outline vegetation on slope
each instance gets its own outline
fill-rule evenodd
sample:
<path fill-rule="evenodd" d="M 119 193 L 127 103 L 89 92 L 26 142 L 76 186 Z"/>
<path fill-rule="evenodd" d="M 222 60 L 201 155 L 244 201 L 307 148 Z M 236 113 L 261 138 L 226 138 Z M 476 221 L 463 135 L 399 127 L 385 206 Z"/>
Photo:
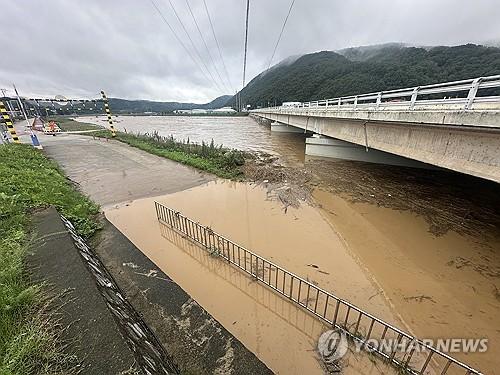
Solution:
<path fill-rule="evenodd" d="M 134 134 L 121 132 L 117 132 L 114 139 L 152 154 L 170 159 L 216 175 L 220 177 L 234 179 L 242 177 L 243 173 L 241 168 L 245 162 L 245 153 L 239 150 L 226 148 L 221 145 L 215 145 L 213 140 L 209 143 L 202 142 L 201 144 L 193 143 L 189 140 L 181 141 L 174 139 L 173 136 L 166 137 L 160 135 L 156 132 L 149 134 Z M 67 118 L 62 118 L 57 120 L 62 130 L 66 131 L 75 130 L 88 130 L 93 129 L 98 130 L 103 128 L 96 125 L 78 122 Z M 104 138 L 111 138 L 111 132 L 108 130 L 99 131 L 85 134 L 86 135 Z"/>
<path fill-rule="evenodd" d="M 460 46 L 448 47 L 419 48 L 391 45 L 359 54 L 352 50 L 342 52 L 353 59 L 351 60 L 338 53 L 327 51 L 304 55 L 290 62 L 286 61 L 257 76 L 242 90 L 241 95 L 245 104 L 249 104 L 253 107 L 279 104 L 284 101 L 307 101 L 408 87 L 500 74 L 500 48 L 480 46 L 469 44 Z M 228 103 L 234 104 L 234 99 Z"/>
<path fill-rule="evenodd" d="M 227 148 L 220 145 L 215 145 L 213 140 L 209 143 L 203 142 L 200 144 L 190 142 L 188 138 L 186 141 L 177 141 L 173 136 L 167 137 L 162 136 L 155 132 L 151 134 L 136 134 L 120 132 L 116 132 L 116 137 L 113 139 L 124 143 L 155 155 L 176 161 L 204 171 L 212 173 L 219 177 L 235 179 L 241 178 L 243 175 L 242 167 L 245 162 L 246 154 L 242 151 Z M 81 122 L 62 117 L 57 119 L 57 122 L 63 131 L 82 130 L 99 130 L 95 132 L 83 134 L 90 136 L 104 138 L 111 138 L 111 133 L 109 129 L 103 130 L 100 126 Z"/>
<path fill-rule="evenodd" d="M 74 189 L 55 164 L 49 160 L 39 151 L 28 145 L 0 145 L 0 223 L 0 374 L 48 374 L 64 372 L 67 359 L 61 352 L 57 342 L 57 333 L 53 330 L 49 315 L 43 312 L 44 296 L 39 286 L 30 285 L 23 261 L 28 246 L 30 214 L 33 210 L 50 205 L 54 206 L 74 223 L 80 234 L 87 237 L 93 234 L 99 228 L 94 216 L 98 214 L 98 206 Z"/>
<path fill-rule="evenodd" d="M 202 144 L 192 143 L 189 140 L 183 141 L 174 140 L 173 136 L 167 137 L 161 136 L 156 132 L 152 134 L 133 134 L 118 132 L 114 139 L 158 156 L 167 158 L 214 174 L 220 177 L 234 179 L 238 178 L 242 176 L 241 166 L 245 163 L 245 156 L 243 152 L 238 150 L 225 148 L 221 145 L 218 146 L 214 144 L 213 139 L 209 144 L 202 141 Z M 98 136 L 110 137 L 109 131 L 97 133 Z"/>
<path fill-rule="evenodd" d="M 82 131 L 93 130 L 104 129 L 104 126 L 102 126 L 76 121 L 66 117 L 58 116 L 56 117 L 49 118 L 45 121 L 55 121 L 61 129 L 61 130 L 65 132 L 70 131 L 74 132 L 75 131 Z"/>

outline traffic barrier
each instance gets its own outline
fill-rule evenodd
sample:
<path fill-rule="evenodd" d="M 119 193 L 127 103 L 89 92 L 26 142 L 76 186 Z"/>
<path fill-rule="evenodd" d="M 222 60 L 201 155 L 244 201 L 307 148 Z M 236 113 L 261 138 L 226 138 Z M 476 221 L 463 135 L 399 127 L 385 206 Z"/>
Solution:
<path fill-rule="evenodd" d="M 0 114 L 11 136 L 14 143 L 21 143 L 18 137 L 12 121 L 8 112 L 3 102 L 1 100 L 0 102 Z"/>

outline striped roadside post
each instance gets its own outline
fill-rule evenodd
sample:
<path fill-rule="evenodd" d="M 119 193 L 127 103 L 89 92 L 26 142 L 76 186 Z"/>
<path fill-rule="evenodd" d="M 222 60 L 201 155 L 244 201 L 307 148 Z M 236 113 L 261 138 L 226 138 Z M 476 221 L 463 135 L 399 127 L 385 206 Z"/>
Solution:
<path fill-rule="evenodd" d="M 1 100 L 0 102 L 0 114 L 5 123 L 14 143 L 20 143 L 20 141 L 18 137 L 9 114 L 3 102 Z"/>
<path fill-rule="evenodd" d="M 116 132 L 114 127 L 110 110 L 108 99 L 104 91 L 101 91 L 101 94 L 103 99 L 105 112 L 106 112 L 109 125 L 112 133 L 112 137 L 116 137 Z"/>

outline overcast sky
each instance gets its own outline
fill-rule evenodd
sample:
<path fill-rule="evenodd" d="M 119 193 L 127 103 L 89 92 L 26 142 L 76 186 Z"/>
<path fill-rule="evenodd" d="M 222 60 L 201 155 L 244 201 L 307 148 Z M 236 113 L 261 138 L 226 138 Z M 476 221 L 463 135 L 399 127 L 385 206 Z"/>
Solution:
<path fill-rule="evenodd" d="M 188 0 L 218 71 L 218 74 L 189 12 L 185 0 L 154 0 L 167 20 L 189 50 L 189 55 L 162 19 L 149 0 L 0 0 L 1 17 L 0 30 L 0 88 L 10 88 L 13 81 L 24 95 L 52 96 L 59 94 L 69 97 L 95 97 L 102 88 L 112 97 L 153 100 L 206 102 L 220 95 L 233 93 L 242 83 L 244 24 L 246 0 L 206 0 L 227 69 L 230 83 L 226 77 L 202 0 Z M 323 50 L 333 50 L 354 46 L 391 42 L 402 42 L 419 45 L 449 45 L 500 40 L 500 4 L 498 0 L 296 0 L 273 63 L 289 56 Z M 247 82 L 266 68 L 290 4 L 290 0 L 250 0 Z M 197 48 L 198 52 L 217 84 L 213 82 L 174 14 L 170 2 L 174 7 Z"/>

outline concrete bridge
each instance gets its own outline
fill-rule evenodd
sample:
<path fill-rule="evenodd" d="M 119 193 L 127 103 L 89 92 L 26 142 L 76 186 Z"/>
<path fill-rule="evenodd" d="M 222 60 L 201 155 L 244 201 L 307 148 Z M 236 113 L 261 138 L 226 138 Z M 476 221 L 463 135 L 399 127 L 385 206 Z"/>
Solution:
<path fill-rule="evenodd" d="M 274 131 L 310 132 L 314 135 L 306 139 L 306 154 L 392 164 L 419 166 L 423 163 L 472 175 L 500 183 L 500 96 L 494 94 L 500 93 L 500 75 L 417 87 L 302 103 L 285 103 L 281 106 L 252 110 L 250 115 L 273 122 L 270 128 Z"/>

